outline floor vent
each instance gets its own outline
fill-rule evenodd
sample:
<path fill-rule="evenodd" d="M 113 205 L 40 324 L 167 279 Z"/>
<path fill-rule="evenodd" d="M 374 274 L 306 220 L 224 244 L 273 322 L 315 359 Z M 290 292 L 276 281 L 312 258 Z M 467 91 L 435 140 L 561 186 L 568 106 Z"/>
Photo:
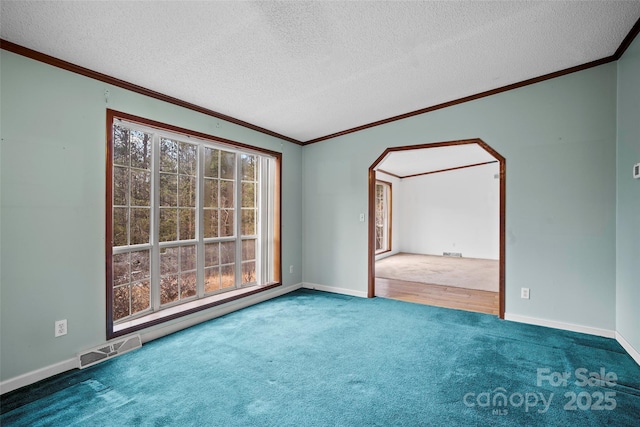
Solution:
<path fill-rule="evenodd" d="M 79 364 L 79 368 L 82 369 L 93 365 L 103 361 L 141 347 L 142 345 L 140 335 L 134 335 L 113 341 L 78 354 Z"/>
<path fill-rule="evenodd" d="M 443 256 L 450 257 L 462 257 L 462 254 L 457 252 L 443 252 Z"/>

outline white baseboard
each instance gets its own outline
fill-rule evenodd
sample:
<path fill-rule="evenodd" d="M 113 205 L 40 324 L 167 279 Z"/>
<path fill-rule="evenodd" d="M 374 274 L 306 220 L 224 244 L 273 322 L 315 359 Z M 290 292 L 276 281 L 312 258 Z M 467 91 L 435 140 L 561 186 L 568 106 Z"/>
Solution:
<path fill-rule="evenodd" d="M 302 283 L 286 286 L 282 286 L 225 304 L 219 306 L 209 310 L 205 310 L 206 314 L 189 318 L 185 320 L 154 329 L 140 334 L 143 343 L 153 340 L 214 318 L 218 317 L 285 294 L 296 290 L 302 287 Z M 0 394 L 6 393 L 73 369 L 78 368 L 78 357 L 70 359 L 11 378 L 4 381 L 0 382 Z"/>
<path fill-rule="evenodd" d="M 186 319 L 140 333 L 143 344 L 198 324 L 230 313 L 277 297 L 299 289 L 304 285 L 301 283 L 287 286 L 281 286 L 265 292 L 262 292 L 221 305 L 209 310 L 206 310 L 199 315 L 192 317 L 187 317 Z"/>
<path fill-rule="evenodd" d="M 625 350 L 635 361 L 640 366 L 640 352 L 629 343 L 620 333 L 616 331 L 614 336 L 619 343 Z"/>
<path fill-rule="evenodd" d="M 518 315 L 516 314 L 505 313 L 505 320 L 508 320 L 517 322 L 565 330 L 599 336 L 609 338 L 615 338 L 615 331 L 611 330 L 592 327 L 550 320 Z"/>
<path fill-rule="evenodd" d="M 377 261 L 396 255 L 400 253 L 400 251 L 389 251 L 391 252 L 386 252 L 375 256 L 375 261 Z"/>
<path fill-rule="evenodd" d="M 264 292 L 226 304 L 220 306 L 210 311 L 205 315 L 198 316 L 141 334 L 143 343 L 153 340 L 214 318 L 222 316 L 232 312 L 285 294 L 296 290 L 302 287 L 322 291 L 366 298 L 368 293 L 349 289 L 309 283 L 299 283 L 293 285 L 278 287 L 268 292 Z M 631 345 L 622 335 L 615 331 L 518 315 L 505 313 L 506 320 L 578 332 L 610 338 L 615 338 L 634 360 L 640 365 L 640 352 Z M 6 393 L 78 367 L 78 357 L 74 357 L 0 382 L 0 394 Z"/>
<path fill-rule="evenodd" d="M 367 298 L 368 294 L 367 292 L 358 291 L 350 289 L 330 286 L 304 282 L 302 286 L 303 288 L 322 291 L 341 294 L 359 297 Z"/>
<path fill-rule="evenodd" d="M 32 371 L 4 381 L 0 382 L 0 395 L 31 384 L 76 368 L 78 367 L 78 361 L 77 357 L 75 357 L 61 362 Z"/>

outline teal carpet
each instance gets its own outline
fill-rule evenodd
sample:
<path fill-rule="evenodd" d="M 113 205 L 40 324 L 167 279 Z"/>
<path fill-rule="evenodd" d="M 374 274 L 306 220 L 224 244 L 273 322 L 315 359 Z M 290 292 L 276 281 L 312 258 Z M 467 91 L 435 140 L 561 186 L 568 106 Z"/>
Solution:
<path fill-rule="evenodd" d="M 490 425 L 505 426 L 640 426 L 640 368 L 614 340 L 499 320 L 492 316 L 382 299 L 364 299 L 313 291 L 301 290 L 202 324 L 144 345 L 141 349 L 81 371 L 72 371 L 2 396 L 0 424 L 4 426 L 454 426 Z M 606 383 L 588 372 L 599 372 L 604 368 Z"/>

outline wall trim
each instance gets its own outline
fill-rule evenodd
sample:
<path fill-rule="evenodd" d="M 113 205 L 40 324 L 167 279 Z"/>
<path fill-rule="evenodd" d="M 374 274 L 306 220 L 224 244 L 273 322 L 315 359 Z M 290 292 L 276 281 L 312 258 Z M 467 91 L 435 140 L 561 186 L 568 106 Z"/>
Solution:
<path fill-rule="evenodd" d="M 508 313 L 505 313 L 505 320 L 534 325 L 547 327 L 581 333 L 609 338 L 615 338 L 616 331 L 612 330 L 563 322 L 537 318 Z"/>
<path fill-rule="evenodd" d="M 375 255 L 375 261 L 377 261 L 396 255 L 400 253 L 402 251 L 396 250 L 391 250 L 393 251 L 389 251 L 379 254 Z"/>
<path fill-rule="evenodd" d="M 142 342 L 145 343 L 195 325 L 230 313 L 286 294 L 302 288 L 366 298 L 368 293 L 349 289 L 304 282 L 277 288 L 271 292 L 259 294 L 218 307 L 207 314 L 188 319 L 141 334 Z M 633 347 L 619 332 L 606 329 L 597 328 L 513 314 L 505 313 L 505 320 L 534 325 L 548 327 L 616 339 L 628 354 L 640 365 L 640 352 Z M 0 382 L 0 395 L 65 372 L 74 369 L 78 368 L 78 357 L 74 357 Z"/>
<path fill-rule="evenodd" d="M 0 382 L 0 395 L 34 383 L 70 370 L 78 368 L 78 360 L 77 356 L 72 358 L 56 363 Z"/>
<path fill-rule="evenodd" d="M 282 153 L 241 143 L 150 119 L 107 108 L 106 113 L 106 176 L 105 224 L 106 282 L 105 292 L 106 316 L 106 336 L 108 340 L 157 325 L 168 321 L 214 307 L 256 293 L 265 292 L 277 286 L 281 286 L 282 276 L 281 256 L 282 248 L 281 229 Z M 114 127 L 120 120 L 167 132 L 171 132 L 189 137 L 195 137 L 202 140 L 229 144 L 234 148 L 245 148 L 260 153 L 265 153 L 275 159 L 273 214 L 273 273 L 272 282 L 239 289 L 185 303 L 170 310 L 160 311 L 120 325 L 117 329 L 113 318 L 113 306 L 112 237 L 113 223 L 112 216 L 114 183 L 113 178 Z"/>
<path fill-rule="evenodd" d="M 353 133 L 412 117 L 428 113 L 483 98 L 517 89 L 534 84 L 559 77 L 588 69 L 616 61 L 616 57 L 611 56 L 541 76 L 475 94 L 421 109 L 391 117 L 327 135 L 310 140 L 303 143 L 304 146 L 328 140 Z"/>
<path fill-rule="evenodd" d="M 367 295 L 371 298 L 375 296 L 375 253 L 374 248 L 375 226 L 375 187 L 377 166 L 392 152 L 445 147 L 453 147 L 468 144 L 477 144 L 499 162 L 499 248 L 499 318 L 503 319 L 505 314 L 506 274 L 506 160 L 503 156 L 482 140 L 478 138 L 472 139 L 436 142 L 414 145 L 391 147 L 385 149 L 369 168 L 368 201 L 368 291 Z"/>
<path fill-rule="evenodd" d="M 169 96 L 129 82 L 89 69 L 57 58 L 14 43 L 4 39 L 0 39 L 0 48 L 31 59 L 68 71 L 99 81 L 172 104 L 222 120 L 280 139 L 299 145 L 304 144 L 300 141 L 259 126 L 200 106 L 174 97 Z"/>
<path fill-rule="evenodd" d="M 303 288 L 308 289 L 321 291 L 340 294 L 347 295 L 364 298 L 367 298 L 367 292 L 363 291 L 359 291 L 345 288 L 330 286 L 304 282 L 302 285 Z"/>
<path fill-rule="evenodd" d="M 264 292 L 219 306 L 200 315 L 145 332 L 140 333 L 143 344 L 153 340 L 187 328 L 195 325 L 230 313 L 286 294 L 301 288 L 304 284 L 299 283 L 275 288 L 271 291 Z M 0 382 L 0 394 L 4 394 L 59 374 L 78 368 L 78 359 L 75 355 L 74 357 Z"/>
<path fill-rule="evenodd" d="M 424 172 L 400 177 L 401 179 L 417 177 L 438 173 L 458 170 L 462 169 L 476 167 L 496 163 L 498 163 L 498 160 L 489 161 L 462 166 L 449 168 L 432 171 Z"/>
<path fill-rule="evenodd" d="M 341 131 L 306 141 L 302 145 L 307 145 L 331 139 L 374 127 L 438 110 L 483 98 L 523 87 L 595 67 L 619 60 L 640 32 L 640 18 L 639 18 L 621 43 L 614 54 L 600 59 L 547 74 L 511 84 L 435 105 L 402 114 Z"/>
<path fill-rule="evenodd" d="M 289 293 L 301 288 L 303 284 L 298 282 L 297 284 L 277 287 L 272 290 L 256 294 L 218 306 L 211 310 L 205 311 L 202 315 L 189 318 L 153 329 L 149 331 L 140 332 L 141 337 L 143 344 L 162 337 L 196 325 L 203 322 L 217 318 L 242 309 Z"/>
<path fill-rule="evenodd" d="M 619 60 L 640 32 L 640 17 L 621 43 L 614 54 L 604 58 L 551 73 L 468 96 L 384 119 L 316 138 L 306 141 L 300 141 L 261 127 L 191 103 L 121 80 L 111 76 L 88 69 L 14 43 L 4 39 L 0 39 L 0 48 L 47 64 L 144 95 L 192 110 L 272 136 L 303 146 L 323 141 L 411 117 L 497 94 L 591 68 Z"/>
<path fill-rule="evenodd" d="M 615 338 L 618 342 L 624 349 L 635 361 L 640 366 L 640 352 L 635 348 L 617 331 L 615 331 Z"/>

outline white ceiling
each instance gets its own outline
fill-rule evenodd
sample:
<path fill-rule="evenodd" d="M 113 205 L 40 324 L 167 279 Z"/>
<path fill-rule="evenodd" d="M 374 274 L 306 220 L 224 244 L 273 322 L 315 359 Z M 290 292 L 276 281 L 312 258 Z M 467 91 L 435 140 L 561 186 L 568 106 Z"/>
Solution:
<path fill-rule="evenodd" d="M 294 1 L 290 2 L 146 1 L 1 1 L 0 36 L 5 40 L 253 124 L 303 142 L 312 139 L 575 66 L 613 55 L 640 16 L 640 1 Z"/>
<path fill-rule="evenodd" d="M 399 177 L 404 177 L 452 168 L 460 167 L 494 161 L 498 160 L 479 145 L 474 143 L 468 144 L 400 151 L 392 151 L 376 166 L 376 170 L 390 173 Z"/>

